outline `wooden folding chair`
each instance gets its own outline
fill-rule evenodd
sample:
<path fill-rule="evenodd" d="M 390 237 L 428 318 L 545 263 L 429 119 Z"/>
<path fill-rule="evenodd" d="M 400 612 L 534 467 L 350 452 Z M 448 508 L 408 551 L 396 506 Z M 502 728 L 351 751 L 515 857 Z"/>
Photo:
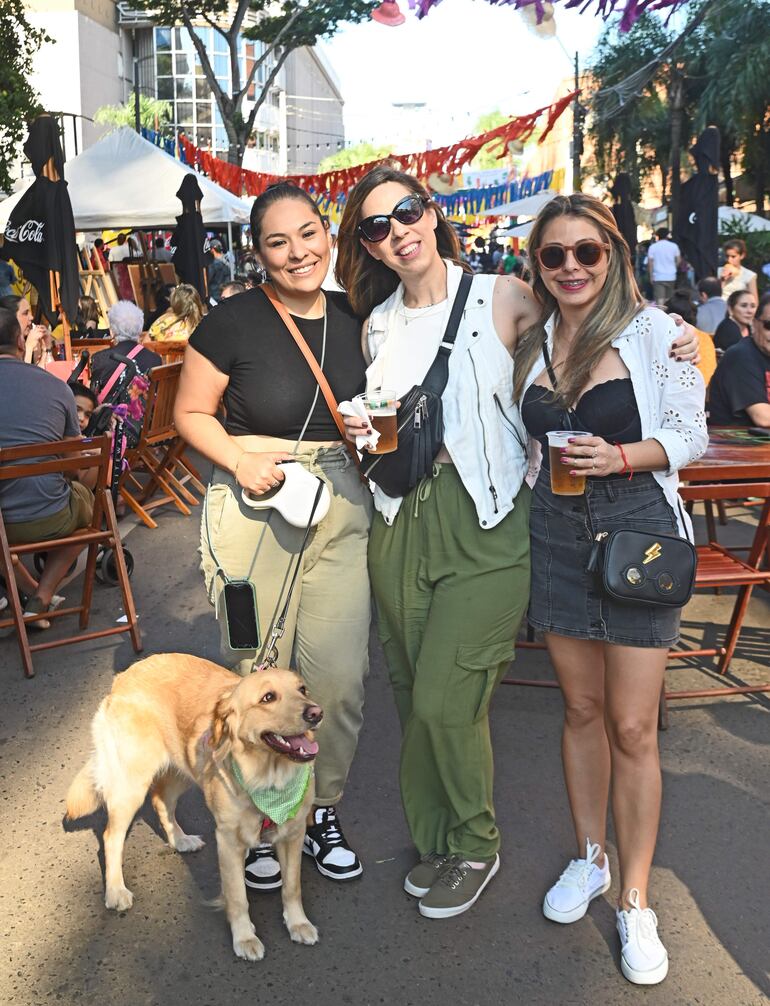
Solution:
<path fill-rule="evenodd" d="M 32 652 L 128 632 L 136 652 L 142 651 L 142 642 L 112 499 L 106 486 L 111 456 L 111 436 L 105 435 L 93 439 L 70 439 L 44 444 L 39 443 L 0 449 L 0 482 L 52 473 L 73 474 L 79 471 L 98 469 L 93 513 L 89 525 L 64 538 L 21 544 L 9 544 L 5 521 L 0 508 L 0 554 L 7 586 L 11 617 L 0 620 L 0 627 L 15 626 L 25 675 L 33 678 Z M 78 613 L 80 631 L 87 628 L 90 616 L 97 556 L 100 547 L 112 549 L 127 622 L 123 624 L 100 630 L 76 633 L 63 638 L 49 639 L 30 645 L 25 623 L 38 620 L 39 616 L 25 618 L 13 571 L 14 564 L 24 555 L 53 550 L 80 543 L 89 549 L 80 604 L 47 612 L 45 618 L 51 620 Z"/>
<path fill-rule="evenodd" d="M 149 339 L 142 343 L 143 347 L 154 352 L 162 358 L 164 364 L 174 363 L 183 360 L 185 351 L 187 346 L 187 340 L 165 340 L 165 341 Z"/>
<path fill-rule="evenodd" d="M 127 504 L 140 518 L 147 527 L 156 528 L 157 524 L 150 512 L 160 506 L 171 503 L 187 517 L 191 514 L 190 505 L 197 505 L 201 501 L 187 489 L 188 482 L 202 495 L 206 488 L 184 457 L 185 443 L 175 429 L 173 418 L 174 405 L 182 364 L 175 363 L 154 368 L 150 371 L 145 414 L 138 444 L 126 452 L 127 469 L 121 475 L 120 494 Z M 140 474 L 148 476 L 146 483 L 139 479 Z"/>

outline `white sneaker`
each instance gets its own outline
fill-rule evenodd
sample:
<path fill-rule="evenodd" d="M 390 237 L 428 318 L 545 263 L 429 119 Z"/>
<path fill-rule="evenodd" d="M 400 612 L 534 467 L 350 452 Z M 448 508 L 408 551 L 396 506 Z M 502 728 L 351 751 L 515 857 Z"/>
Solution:
<path fill-rule="evenodd" d="M 657 935 L 657 918 L 653 910 L 649 908 L 642 910 L 639 906 L 639 891 L 633 888 L 629 893 L 630 910 L 617 909 L 616 914 L 616 924 L 621 943 L 621 971 L 631 983 L 649 985 L 661 983 L 668 973 L 668 953 Z"/>
<path fill-rule="evenodd" d="M 543 915 L 552 921 L 564 924 L 575 922 L 584 916 L 592 899 L 607 891 L 611 883 L 608 859 L 604 855 L 604 866 L 599 866 L 596 861 L 600 853 L 600 846 L 586 839 L 586 858 L 572 860 L 555 885 L 547 892 L 543 904 Z"/>

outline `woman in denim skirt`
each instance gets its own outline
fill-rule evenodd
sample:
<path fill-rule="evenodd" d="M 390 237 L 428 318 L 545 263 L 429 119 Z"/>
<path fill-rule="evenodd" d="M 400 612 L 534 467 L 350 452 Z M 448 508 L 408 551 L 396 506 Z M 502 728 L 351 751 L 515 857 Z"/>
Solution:
<path fill-rule="evenodd" d="M 535 291 L 544 306 L 541 321 L 520 338 L 515 357 L 515 392 L 527 431 L 543 453 L 531 507 L 532 588 L 529 621 L 543 633 L 564 697 L 563 763 L 578 853 L 546 895 L 542 911 L 552 921 L 569 924 L 583 917 L 591 900 L 611 886 L 604 836 L 610 788 L 621 877 L 617 915 L 622 972 L 631 983 L 654 984 L 664 979 L 668 969 L 667 953 L 657 934 L 657 918 L 647 904 L 647 887 L 659 823 L 661 780 L 657 742 L 657 715 L 668 650 L 678 639 L 680 609 L 613 601 L 603 592 L 600 576 L 587 570 L 596 533 L 625 528 L 691 536 L 690 525 L 677 497 L 678 470 L 702 454 L 707 444 L 703 381 L 695 366 L 669 357 L 675 323 L 656 308 L 646 307 L 636 284 L 629 252 L 609 210 L 594 198 L 580 194 L 556 198 L 540 213 L 529 239 Z M 552 492 L 546 432 L 577 430 L 555 459 L 565 473 L 587 477 L 583 495 L 556 495 Z"/>

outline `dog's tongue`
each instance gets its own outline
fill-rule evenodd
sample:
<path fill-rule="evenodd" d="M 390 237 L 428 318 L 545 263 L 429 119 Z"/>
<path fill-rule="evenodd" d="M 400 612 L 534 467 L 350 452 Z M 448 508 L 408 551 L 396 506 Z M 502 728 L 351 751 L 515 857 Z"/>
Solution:
<path fill-rule="evenodd" d="M 315 740 L 313 740 L 302 734 L 291 737 L 285 737 L 286 742 L 290 745 L 292 750 L 299 753 L 300 746 L 307 755 L 316 755 L 319 749 L 318 744 Z"/>

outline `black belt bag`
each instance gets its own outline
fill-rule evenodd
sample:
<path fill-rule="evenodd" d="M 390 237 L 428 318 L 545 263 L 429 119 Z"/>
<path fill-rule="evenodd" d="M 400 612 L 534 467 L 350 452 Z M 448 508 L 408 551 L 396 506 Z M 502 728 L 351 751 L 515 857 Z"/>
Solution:
<path fill-rule="evenodd" d="M 618 601 L 670 607 L 682 607 L 689 601 L 694 587 L 697 560 L 696 549 L 687 539 L 672 535 L 659 534 L 627 529 L 619 529 L 609 533 L 601 532 L 596 535 L 587 570 L 601 573 L 604 591 Z"/>
<path fill-rule="evenodd" d="M 360 467 L 363 474 L 374 481 L 386 495 L 395 498 L 403 497 L 424 477 L 431 472 L 432 464 L 444 440 L 444 430 L 441 397 L 448 380 L 448 360 L 454 344 L 462 315 L 472 283 L 472 275 L 463 272 L 443 338 L 436 357 L 421 384 L 413 386 L 401 399 L 401 404 L 397 412 L 398 445 L 396 450 L 387 454 L 363 456 Z"/>

